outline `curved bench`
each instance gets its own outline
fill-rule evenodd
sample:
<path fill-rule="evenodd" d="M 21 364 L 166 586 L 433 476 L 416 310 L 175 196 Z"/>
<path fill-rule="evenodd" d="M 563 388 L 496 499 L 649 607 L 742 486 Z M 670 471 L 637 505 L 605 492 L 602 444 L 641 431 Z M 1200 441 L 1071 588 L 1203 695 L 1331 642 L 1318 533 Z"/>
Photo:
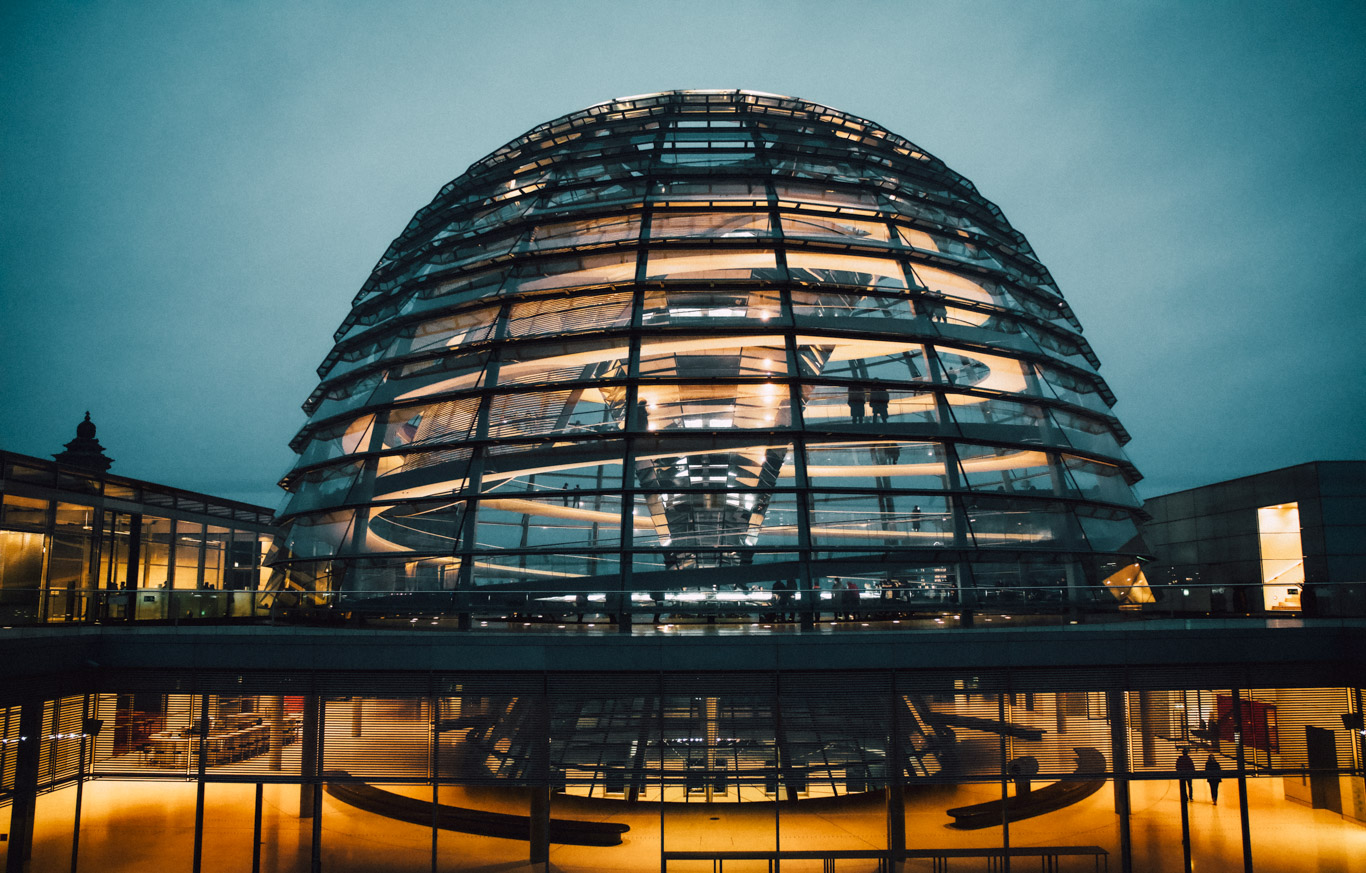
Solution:
<path fill-rule="evenodd" d="M 1097 779 L 1059 781 L 1025 794 L 947 810 L 947 814 L 956 819 L 947 827 L 964 830 L 1000 826 L 1005 821 L 1016 821 L 1052 812 L 1078 802 L 1100 790 L 1105 784 L 1106 760 L 1100 752 L 1091 747 L 1076 747 L 1077 760 L 1076 775 L 1096 775 Z"/>
<path fill-rule="evenodd" d="M 958 727 L 996 734 L 1024 740 L 1035 741 L 1041 740 L 1045 734 L 1043 730 L 1005 721 L 953 714 L 933 713 L 927 719 L 937 726 Z"/>
<path fill-rule="evenodd" d="M 433 820 L 433 802 L 396 794 L 362 782 L 327 781 L 324 786 L 327 793 L 339 801 L 371 813 L 406 822 L 431 827 Z M 442 829 L 477 835 L 528 841 L 530 832 L 530 816 L 492 812 L 438 804 L 436 810 L 436 826 Z M 549 828 L 549 841 L 553 843 L 588 846 L 613 846 L 622 844 L 621 835 L 629 830 L 628 824 L 551 818 Z M 338 778 L 350 775 L 334 770 L 323 776 Z"/>

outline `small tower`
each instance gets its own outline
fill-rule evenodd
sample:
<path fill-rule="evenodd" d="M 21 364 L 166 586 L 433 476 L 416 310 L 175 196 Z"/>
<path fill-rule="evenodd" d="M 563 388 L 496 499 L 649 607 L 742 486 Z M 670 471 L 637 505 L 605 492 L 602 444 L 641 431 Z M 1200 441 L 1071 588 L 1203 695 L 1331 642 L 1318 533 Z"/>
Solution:
<path fill-rule="evenodd" d="M 96 438 L 96 427 L 91 420 L 87 410 L 84 420 L 77 425 L 76 438 L 65 444 L 65 451 L 53 455 L 57 462 L 101 472 L 107 471 L 114 461 L 105 455 L 105 451 Z"/>

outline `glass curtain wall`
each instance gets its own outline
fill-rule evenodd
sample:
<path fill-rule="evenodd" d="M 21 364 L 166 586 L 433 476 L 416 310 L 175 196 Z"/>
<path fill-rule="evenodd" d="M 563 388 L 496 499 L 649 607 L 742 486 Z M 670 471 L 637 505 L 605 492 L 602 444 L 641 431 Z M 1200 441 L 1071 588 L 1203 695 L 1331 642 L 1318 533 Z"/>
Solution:
<path fill-rule="evenodd" d="M 262 609 L 260 589 L 264 588 L 264 564 L 273 531 L 267 509 L 213 502 L 203 497 L 125 480 L 76 478 L 50 462 L 4 453 L 0 460 L 0 617 L 7 624 L 62 623 L 114 620 L 160 620 L 252 616 Z"/>
<path fill-rule="evenodd" d="M 391 679 L 387 692 L 340 693 L 286 681 L 248 682 L 230 693 L 186 693 L 148 685 L 34 703 L 44 739 L 35 753 L 39 800 L 33 857 L 69 864 L 80 805 L 79 869 L 123 870 L 168 859 L 187 868 L 196 843 L 196 782 L 203 782 L 202 870 L 241 869 L 251 863 L 254 817 L 262 816 L 263 854 L 277 870 L 307 870 L 316 854 L 331 870 L 428 869 L 458 870 L 525 862 L 539 844 L 563 870 L 677 868 L 748 857 L 870 866 L 890 854 L 927 867 L 955 858 L 980 865 L 1009 852 L 1015 865 L 1118 865 L 1128 848 L 1134 871 L 1181 870 L 1184 833 L 1198 868 L 1242 869 L 1244 809 L 1258 871 L 1301 870 L 1306 851 L 1325 869 L 1349 869 L 1359 847 L 1362 737 L 1343 726 L 1361 713 L 1359 688 L 1176 688 L 1137 674 L 1146 690 L 1115 691 L 1074 676 L 1066 684 L 993 674 L 941 676 L 867 672 L 840 675 L 612 676 L 450 676 L 423 692 L 425 680 Z M 6 741 L 2 803 L 15 800 L 19 742 Z M 18 740 L 22 706 L 4 710 L 5 738 Z M 530 836 L 548 816 L 548 838 Z"/>

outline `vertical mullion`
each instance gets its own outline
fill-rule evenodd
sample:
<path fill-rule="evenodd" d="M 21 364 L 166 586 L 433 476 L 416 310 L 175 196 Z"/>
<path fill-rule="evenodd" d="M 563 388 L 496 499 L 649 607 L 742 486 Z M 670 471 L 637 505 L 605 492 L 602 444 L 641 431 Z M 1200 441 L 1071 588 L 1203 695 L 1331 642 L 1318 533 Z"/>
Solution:
<path fill-rule="evenodd" d="M 474 446 L 470 456 L 466 475 L 464 512 L 461 533 L 453 555 L 459 560 L 456 588 L 453 596 L 457 601 L 457 628 L 464 631 L 470 628 L 470 593 L 473 586 L 473 569 L 479 507 L 479 496 L 482 490 L 482 472 L 487 449 L 490 410 L 498 380 L 502 345 L 507 338 L 511 304 L 505 303 L 499 309 L 493 333 L 494 341 L 484 368 L 485 377 L 475 417 L 473 438 Z"/>
<path fill-rule="evenodd" d="M 1243 863 L 1246 873 L 1253 873 L 1251 836 L 1247 792 L 1247 781 L 1245 759 L 1246 726 L 1243 722 L 1243 712 L 1241 694 L 1241 689 L 1235 687 L 1232 691 L 1232 700 L 1237 735 L 1236 754 L 1236 765 L 1239 793 L 1239 806 Z"/>
<path fill-rule="evenodd" d="M 431 856 L 431 873 L 438 873 L 439 831 L 440 737 L 440 697 L 434 692 L 428 696 L 430 732 L 430 750 L 429 755 L 432 786 Z"/>
<path fill-rule="evenodd" d="M 636 499 L 636 461 L 639 441 L 645 437 L 645 432 L 633 433 L 633 429 L 643 424 L 635 412 L 639 399 L 638 385 L 641 338 L 645 300 L 643 284 L 648 268 L 648 242 L 650 238 L 653 210 L 649 195 L 653 182 L 647 177 L 646 188 L 647 193 L 642 205 L 640 236 L 637 242 L 637 260 L 632 288 L 632 299 L 628 338 L 626 375 L 627 379 L 623 413 L 625 446 L 621 476 L 621 499 L 619 533 L 619 580 L 616 609 L 607 604 L 610 613 L 615 613 L 618 632 L 628 633 L 632 622 L 632 603 L 634 560 L 634 510 Z M 662 131 L 656 138 L 657 152 Z"/>
<path fill-rule="evenodd" d="M 785 350 L 790 426 L 789 444 L 793 459 L 796 514 L 797 518 L 799 578 L 797 582 L 797 597 L 801 600 L 800 625 L 803 630 L 813 630 L 818 621 L 820 592 L 813 566 L 810 513 L 812 509 L 806 454 L 806 431 L 804 415 L 800 357 L 796 342 L 795 315 L 791 296 L 792 288 L 786 255 L 785 235 L 775 187 L 771 181 L 765 183 L 773 240 L 776 267 L 783 278 L 779 293 Z"/>
<path fill-rule="evenodd" d="M 192 870 L 196 873 L 200 873 L 202 860 L 205 791 L 205 782 L 209 728 L 209 694 L 200 693 L 201 700 L 198 739 L 198 762 L 196 782 L 196 798 Z"/>
<path fill-rule="evenodd" d="M 314 784 L 311 813 L 312 822 L 311 857 L 311 865 L 312 873 L 322 873 L 322 824 L 321 820 L 322 810 L 322 798 L 324 786 L 322 778 L 324 767 L 325 711 L 325 697 L 319 693 L 314 699 L 316 734 L 316 752 L 314 773 L 310 775 Z"/>

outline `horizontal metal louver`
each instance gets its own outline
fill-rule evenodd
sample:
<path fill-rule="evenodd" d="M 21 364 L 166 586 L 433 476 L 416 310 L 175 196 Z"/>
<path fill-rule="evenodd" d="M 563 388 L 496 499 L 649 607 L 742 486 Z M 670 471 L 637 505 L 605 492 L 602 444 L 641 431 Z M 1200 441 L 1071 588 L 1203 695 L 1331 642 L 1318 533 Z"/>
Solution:
<path fill-rule="evenodd" d="M 38 742 L 39 753 L 38 788 L 50 786 L 75 777 L 79 771 L 83 697 L 67 697 L 45 701 L 42 706 L 41 734 L 28 740 Z"/>
<path fill-rule="evenodd" d="M 346 778 L 388 781 L 426 781 L 430 780 L 433 728 L 429 698 L 415 696 L 326 698 L 322 706 L 322 752 L 320 759 L 320 772 L 328 778 Z"/>
<path fill-rule="evenodd" d="M 0 793 L 7 798 L 14 787 L 14 782 L 20 733 L 19 728 L 20 711 L 18 706 L 0 708 L 0 771 Z"/>
<path fill-rule="evenodd" d="M 516 337 L 589 331 L 613 327 L 626 327 L 630 322 L 631 293 L 615 293 L 577 299 L 570 304 L 558 299 L 531 301 L 513 306 L 508 319 L 509 334 Z"/>

